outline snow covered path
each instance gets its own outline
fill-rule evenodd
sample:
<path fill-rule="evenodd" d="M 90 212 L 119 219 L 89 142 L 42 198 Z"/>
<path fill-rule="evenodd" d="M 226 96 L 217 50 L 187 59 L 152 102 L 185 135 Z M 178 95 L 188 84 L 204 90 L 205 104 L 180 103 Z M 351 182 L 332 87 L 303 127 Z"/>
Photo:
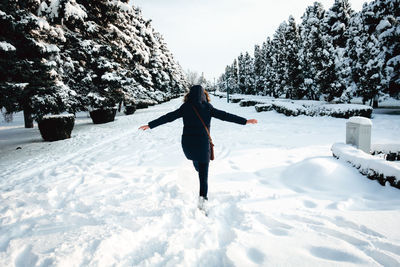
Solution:
<path fill-rule="evenodd" d="M 90 119 L 83 117 L 78 119 L 71 139 L 50 143 L 41 142 L 38 130 L 0 127 L 0 266 L 311 266 L 400 266 L 400 190 L 389 187 L 381 187 L 377 182 L 368 180 L 351 167 L 334 159 L 331 155 L 330 146 L 345 139 L 345 120 L 325 117 L 304 117 L 290 118 L 274 112 L 256 113 L 253 107 L 241 108 L 236 104 L 229 104 L 215 97 L 212 102 L 216 107 L 245 117 L 258 119 L 260 124 L 244 126 L 213 120 L 211 130 L 216 147 L 216 160 L 211 163 L 209 179 L 210 215 L 206 217 L 196 209 L 198 188 L 197 176 L 191 163 L 185 159 L 180 146 L 181 120 L 145 132 L 137 131 L 138 127 L 159 116 L 180 106 L 181 99 L 139 111 L 131 116 L 119 116 L 112 124 L 92 125 Z M 400 116 L 375 115 L 372 137 L 373 143 L 388 143 L 398 139 L 400 128 Z M 18 145 L 23 149 L 15 150 Z"/>

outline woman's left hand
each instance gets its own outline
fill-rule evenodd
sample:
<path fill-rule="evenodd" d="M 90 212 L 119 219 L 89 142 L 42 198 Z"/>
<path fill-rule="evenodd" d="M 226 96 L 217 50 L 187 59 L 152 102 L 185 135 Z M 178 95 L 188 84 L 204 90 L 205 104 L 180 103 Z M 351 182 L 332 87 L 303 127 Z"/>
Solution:
<path fill-rule="evenodd" d="M 259 122 L 255 119 L 249 119 L 251 120 L 247 120 L 246 124 L 256 124 Z"/>
<path fill-rule="evenodd" d="M 144 131 L 150 129 L 149 125 L 146 125 L 139 127 L 139 129 Z"/>

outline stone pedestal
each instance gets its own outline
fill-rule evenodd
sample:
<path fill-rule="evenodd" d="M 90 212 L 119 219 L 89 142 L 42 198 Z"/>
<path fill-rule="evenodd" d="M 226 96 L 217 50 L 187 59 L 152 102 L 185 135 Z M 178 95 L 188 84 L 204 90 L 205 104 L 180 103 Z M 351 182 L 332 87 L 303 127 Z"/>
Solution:
<path fill-rule="evenodd" d="M 366 153 L 370 154 L 371 148 L 371 133 L 372 123 L 370 119 L 363 117 L 351 117 L 346 124 L 346 144 L 350 144 L 365 152 Z"/>

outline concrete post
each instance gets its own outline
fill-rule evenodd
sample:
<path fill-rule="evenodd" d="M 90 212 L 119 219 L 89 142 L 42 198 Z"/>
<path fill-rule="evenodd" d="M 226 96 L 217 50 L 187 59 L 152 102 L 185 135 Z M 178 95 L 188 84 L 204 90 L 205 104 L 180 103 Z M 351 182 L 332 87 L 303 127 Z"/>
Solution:
<path fill-rule="evenodd" d="M 350 144 L 365 152 L 366 153 L 370 154 L 371 146 L 371 133 L 372 123 L 370 119 L 363 117 L 351 117 L 346 124 L 346 144 Z"/>

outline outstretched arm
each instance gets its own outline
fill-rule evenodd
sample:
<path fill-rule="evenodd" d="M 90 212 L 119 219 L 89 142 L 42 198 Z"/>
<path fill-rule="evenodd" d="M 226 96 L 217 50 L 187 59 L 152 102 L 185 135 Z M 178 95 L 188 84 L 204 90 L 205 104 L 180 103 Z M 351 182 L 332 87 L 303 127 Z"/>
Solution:
<path fill-rule="evenodd" d="M 217 118 L 221 120 L 235 123 L 245 125 L 247 122 L 248 121 L 244 118 L 227 112 L 220 110 L 217 109 L 213 107 L 211 107 L 211 116 Z"/>
<path fill-rule="evenodd" d="M 138 128 L 141 130 L 145 130 L 152 129 L 156 127 L 166 123 L 171 122 L 181 117 L 182 117 L 182 109 L 180 108 L 172 112 L 170 112 L 148 123 L 148 125 L 144 125 Z"/>
<path fill-rule="evenodd" d="M 213 107 L 211 107 L 211 116 L 219 119 L 225 121 L 236 123 L 244 125 L 249 124 L 254 124 L 258 123 L 257 120 L 253 119 L 248 120 L 242 117 L 217 109 Z"/>

